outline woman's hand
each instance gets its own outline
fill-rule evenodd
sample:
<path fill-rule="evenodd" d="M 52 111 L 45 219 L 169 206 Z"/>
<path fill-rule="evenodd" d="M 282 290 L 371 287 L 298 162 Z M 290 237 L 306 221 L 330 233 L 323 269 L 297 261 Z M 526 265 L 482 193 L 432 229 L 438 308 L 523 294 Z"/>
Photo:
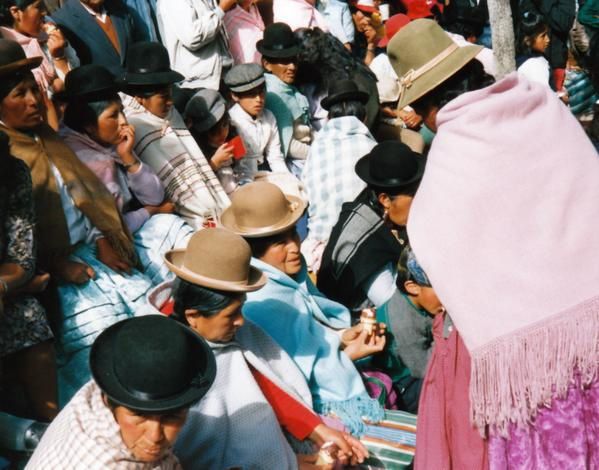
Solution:
<path fill-rule="evenodd" d="M 67 44 L 66 40 L 62 32 L 52 23 L 46 23 L 44 26 L 44 30 L 48 36 L 47 44 L 48 50 L 52 58 L 58 58 L 62 59 L 65 55 L 65 48 Z"/>
<path fill-rule="evenodd" d="M 119 256 L 106 238 L 100 238 L 96 241 L 97 253 L 97 259 L 113 270 L 122 273 L 131 274 L 132 267 Z"/>
<path fill-rule="evenodd" d="M 154 214 L 166 214 L 175 212 L 175 205 L 171 202 L 166 200 L 157 206 L 144 206 L 144 207 L 152 217 Z"/>
<path fill-rule="evenodd" d="M 423 118 L 414 111 L 410 111 L 400 110 L 399 113 L 399 118 L 405 123 L 408 128 L 413 129 L 420 127 Z"/>
<path fill-rule="evenodd" d="M 384 348 L 386 343 L 386 339 L 385 335 L 379 335 L 375 334 L 369 335 L 366 330 L 362 330 L 357 338 L 349 343 L 345 348 L 344 351 L 350 358 L 353 361 L 381 352 Z"/>
<path fill-rule="evenodd" d="M 363 462 L 368 456 L 368 451 L 361 442 L 350 434 L 336 430 L 324 424 L 319 424 L 314 430 L 309 437 L 315 443 L 320 446 L 327 442 L 333 442 L 339 449 L 337 456 L 338 460 L 344 465 L 356 465 Z"/>
<path fill-rule="evenodd" d="M 297 454 L 296 456 L 299 470 L 333 470 L 333 464 L 320 465 L 316 465 L 316 461 L 318 460 L 318 454 Z"/>
<path fill-rule="evenodd" d="M 363 329 L 362 323 L 358 323 L 351 327 L 344 330 L 340 338 L 343 348 L 347 347 L 350 343 L 357 339 Z"/>
<path fill-rule="evenodd" d="M 124 165 L 132 165 L 139 162 L 133 153 L 133 149 L 135 141 L 135 131 L 133 126 L 127 124 L 122 126 L 120 132 L 120 137 L 121 139 L 119 143 L 116 147 L 116 151 L 121 160 Z"/>
<path fill-rule="evenodd" d="M 79 285 L 83 284 L 96 277 L 96 275 L 94 270 L 88 265 L 84 263 L 69 260 L 65 259 L 57 265 L 56 272 L 57 278 L 64 283 L 71 283 Z"/>
<path fill-rule="evenodd" d="M 228 144 L 229 143 L 224 143 L 218 148 L 210 160 L 210 165 L 214 171 L 218 170 L 228 163 L 233 156 L 233 146 Z"/>

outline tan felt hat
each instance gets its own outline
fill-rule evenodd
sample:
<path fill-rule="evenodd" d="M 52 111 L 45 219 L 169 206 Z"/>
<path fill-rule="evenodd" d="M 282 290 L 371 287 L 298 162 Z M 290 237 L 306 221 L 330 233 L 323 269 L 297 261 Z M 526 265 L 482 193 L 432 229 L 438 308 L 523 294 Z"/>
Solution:
<path fill-rule="evenodd" d="M 232 194 L 231 205 L 221 214 L 221 224 L 226 228 L 244 237 L 251 238 L 260 238 L 284 232 L 295 225 L 304 212 L 306 205 L 303 200 L 297 197 L 284 194 L 276 185 L 266 182 L 254 182 L 243 186 Z"/>
<path fill-rule="evenodd" d="M 259 269 L 250 266 L 251 250 L 247 242 L 241 237 L 228 230 L 220 228 L 208 228 L 195 233 L 191 238 L 186 249 L 179 249 L 171 250 L 165 254 L 165 261 L 169 269 L 178 277 L 196 285 L 219 290 L 233 292 L 245 292 L 256 291 L 265 285 L 267 278 Z"/>
<path fill-rule="evenodd" d="M 482 50 L 482 46 L 458 46 L 435 21 L 427 19 L 419 19 L 411 22 L 402 28 L 390 41 L 387 47 L 387 53 L 394 69 L 400 79 L 400 94 L 398 109 L 402 109 L 438 86 L 462 68 Z"/>

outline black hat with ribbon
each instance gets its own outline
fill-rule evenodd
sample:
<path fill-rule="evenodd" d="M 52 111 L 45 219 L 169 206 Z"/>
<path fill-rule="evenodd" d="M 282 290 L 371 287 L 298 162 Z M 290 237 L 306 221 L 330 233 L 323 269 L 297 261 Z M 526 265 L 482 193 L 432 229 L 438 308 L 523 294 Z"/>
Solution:
<path fill-rule="evenodd" d="M 169 57 L 167 50 L 162 44 L 155 42 L 137 42 L 130 47 L 127 54 L 125 80 L 128 86 L 148 86 L 167 85 L 179 82 L 186 78 L 181 74 L 171 69 Z"/>
<path fill-rule="evenodd" d="M 297 39 L 289 26 L 286 23 L 278 22 L 269 25 L 264 31 L 263 39 L 259 40 L 256 44 L 256 48 L 261 54 L 267 58 L 289 58 L 297 56 L 300 50 Z"/>
<path fill-rule="evenodd" d="M 354 81 L 346 79 L 336 80 L 331 83 L 328 90 L 328 94 L 325 98 L 321 100 L 322 109 L 329 110 L 331 106 L 339 102 L 352 101 L 358 101 L 364 104 L 368 101 L 369 97 L 368 93 L 360 90 Z"/>
<path fill-rule="evenodd" d="M 174 320 L 161 315 L 147 315 L 127 319 L 112 325 L 100 334 L 92 346 L 90 356 L 90 365 L 93 378 L 103 392 L 116 404 L 136 411 L 152 413 L 165 413 L 190 406 L 200 400 L 207 392 L 214 381 L 216 374 L 216 365 L 214 356 L 209 346 L 198 334 Z"/>
<path fill-rule="evenodd" d="M 68 72 L 65 78 L 65 83 L 64 90 L 54 94 L 56 99 L 63 101 L 84 101 L 88 102 L 101 100 L 117 93 L 123 86 L 123 82 L 117 80 L 109 70 L 102 66 L 95 64 L 88 64 L 76 68 Z"/>

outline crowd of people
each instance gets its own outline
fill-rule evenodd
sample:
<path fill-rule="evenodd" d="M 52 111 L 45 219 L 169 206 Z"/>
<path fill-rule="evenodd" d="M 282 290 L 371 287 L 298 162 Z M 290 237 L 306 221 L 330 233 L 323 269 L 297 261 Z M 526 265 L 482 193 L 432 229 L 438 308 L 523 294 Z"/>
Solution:
<path fill-rule="evenodd" d="M 512 2 L 515 70 L 500 73 L 486 0 L 0 0 L 0 469 L 322 469 L 345 468 L 439 470 L 599 470 L 599 265 L 593 256 L 599 248 L 593 221 L 599 219 L 599 6 L 596 0 L 524 0 Z"/>

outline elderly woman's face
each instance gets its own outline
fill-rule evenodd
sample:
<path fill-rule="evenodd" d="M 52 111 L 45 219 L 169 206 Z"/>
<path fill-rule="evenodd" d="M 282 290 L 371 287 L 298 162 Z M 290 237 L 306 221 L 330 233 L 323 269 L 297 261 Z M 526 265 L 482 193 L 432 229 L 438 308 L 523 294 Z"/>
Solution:
<path fill-rule="evenodd" d="M 31 129 L 36 127 L 43 122 L 43 106 L 41 93 L 38 86 L 33 77 L 28 77 L 23 80 L 15 87 L 10 92 L 0 103 L 0 119 L 7 127 L 15 129 Z"/>
<path fill-rule="evenodd" d="M 278 269 L 284 273 L 291 276 L 296 274 L 300 271 L 302 266 L 301 262 L 300 249 L 301 243 L 295 227 L 284 233 L 273 243 L 267 248 L 265 252 L 260 258 L 263 261 Z"/>
<path fill-rule="evenodd" d="M 38 0 L 32 3 L 22 10 L 17 7 L 12 7 L 11 12 L 13 19 L 15 29 L 20 32 L 30 36 L 37 37 L 41 32 L 45 16 L 47 12 L 46 6 L 42 0 Z"/>
<path fill-rule="evenodd" d="M 297 69 L 297 57 L 292 57 L 292 58 L 270 59 L 274 62 L 270 62 L 266 59 L 263 60 L 263 65 L 265 69 L 277 77 L 286 84 L 292 84 L 295 82 Z"/>
<path fill-rule="evenodd" d="M 246 299 L 245 294 L 235 299 L 226 307 L 218 313 L 208 317 L 200 315 L 197 310 L 189 309 L 185 311 L 187 321 L 190 327 L 208 341 L 218 343 L 226 343 L 232 341 L 236 333 L 244 324 L 244 319 L 242 315 L 242 307 Z"/>
<path fill-rule="evenodd" d="M 150 463 L 160 460 L 173 445 L 186 420 L 188 409 L 185 409 L 162 415 L 142 414 L 119 405 L 112 411 L 115 419 L 120 428 L 121 437 L 125 445 L 138 461 Z"/>

